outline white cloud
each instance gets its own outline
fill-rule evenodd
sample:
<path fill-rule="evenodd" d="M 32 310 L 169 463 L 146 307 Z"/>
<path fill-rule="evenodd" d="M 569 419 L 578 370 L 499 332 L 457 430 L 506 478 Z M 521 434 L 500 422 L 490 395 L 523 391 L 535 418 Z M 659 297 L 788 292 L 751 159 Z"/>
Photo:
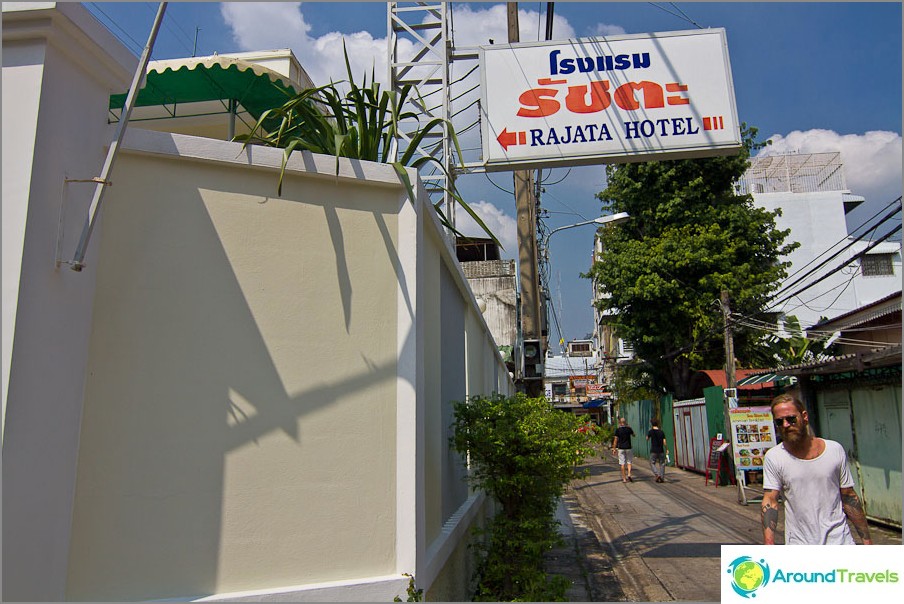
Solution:
<path fill-rule="evenodd" d="M 505 4 L 498 4 L 485 8 L 474 9 L 474 5 L 455 5 L 452 16 L 455 42 L 456 46 L 468 46 L 487 45 L 491 38 L 497 44 L 503 44 L 508 42 L 507 25 L 507 8 Z M 545 13 L 541 14 L 535 10 L 519 10 L 519 35 L 522 42 L 536 41 L 545 35 Z M 566 39 L 575 37 L 574 30 L 565 18 L 554 14 L 553 25 L 554 39 Z"/>
<path fill-rule="evenodd" d="M 609 36 L 622 35 L 627 33 L 625 29 L 621 26 L 603 23 L 598 23 L 593 30 L 595 36 L 603 36 L 601 37 Z"/>
<path fill-rule="evenodd" d="M 517 258 L 517 224 L 515 218 L 506 214 L 492 203 L 485 201 L 469 202 L 470 207 L 478 214 L 487 226 L 496 236 L 504 248 L 503 256 L 510 258 Z M 487 237 L 486 233 L 482 230 L 466 211 L 459 208 L 456 212 L 456 227 L 462 234 L 475 237 Z"/>
<path fill-rule="evenodd" d="M 343 53 L 343 41 L 347 49 L 353 74 L 357 82 L 361 84 L 362 74 L 366 74 L 369 82 L 372 72 L 378 81 L 385 85 L 388 75 L 387 50 L 387 38 L 375 38 L 367 31 L 346 33 L 330 32 L 319 37 L 310 37 L 311 26 L 305 21 L 302 3 L 222 2 L 221 13 L 237 44 L 245 51 L 291 48 L 307 73 L 317 86 L 333 81 L 347 80 L 347 76 Z M 406 40 L 400 40 L 399 51 L 401 56 L 411 56 L 412 44 Z"/>
<path fill-rule="evenodd" d="M 763 150 L 760 154 L 840 152 L 847 186 L 855 194 L 862 195 L 869 201 L 881 203 L 890 202 L 902 194 L 902 137 L 898 133 L 886 131 L 870 131 L 863 134 L 840 134 L 831 130 L 814 129 L 806 131 L 794 131 L 786 135 L 775 134 L 771 137 L 772 145 Z"/>

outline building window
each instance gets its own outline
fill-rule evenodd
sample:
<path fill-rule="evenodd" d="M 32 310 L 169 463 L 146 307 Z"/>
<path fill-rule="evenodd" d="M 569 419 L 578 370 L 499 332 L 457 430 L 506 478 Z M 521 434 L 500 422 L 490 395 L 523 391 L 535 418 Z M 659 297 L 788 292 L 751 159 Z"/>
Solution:
<path fill-rule="evenodd" d="M 860 258 L 861 271 L 863 276 L 887 276 L 894 275 L 892 254 L 867 254 Z"/>
<path fill-rule="evenodd" d="M 562 397 L 567 395 L 568 388 L 566 383 L 552 383 L 552 390 L 553 396 Z"/>
<path fill-rule="evenodd" d="M 592 355 L 591 346 L 591 342 L 569 342 L 568 347 L 569 352 L 569 356 L 580 356 L 580 357 Z"/>

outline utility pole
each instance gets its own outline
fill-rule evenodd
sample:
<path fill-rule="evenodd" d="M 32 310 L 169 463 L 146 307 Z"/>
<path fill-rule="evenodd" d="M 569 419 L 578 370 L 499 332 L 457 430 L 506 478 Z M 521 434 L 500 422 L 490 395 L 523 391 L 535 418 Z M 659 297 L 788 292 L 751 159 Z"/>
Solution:
<path fill-rule="evenodd" d="M 731 314 L 729 302 L 729 294 L 728 290 L 721 290 L 720 303 L 723 315 L 724 325 L 725 359 L 725 371 L 727 388 L 733 391 L 737 398 L 737 384 L 735 368 L 735 360 L 733 334 L 731 324 Z M 724 423 L 724 436 L 727 442 L 731 443 L 731 430 L 729 396 L 724 396 L 723 401 Z M 746 506 L 747 502 L 743 481 L 739 474 L 736 479 L 738 490 L 738 501 Z"/>
<path fill-rule="evenodd" d="M 534 340 L 539 346 L 539 363 L 543 362 L 545 347 L 542 337 L 536 230 L 537 226 L 536 205 L 532 172 L 528 170 L 517 170 L 513 174 L 516 207 L 519 256 L 519 273 L 522 310 L 521 308 L 522 337 L 524 341 Z M 507 2 L 508 43 L 519 43 L 518 2 Z M 528 396 L 537 397 L 543 394 L 542 370 L 538 379 L 525 367 L 524 374 L 531 374 L 532 379 L 523 380 L 524 390 Z"/>

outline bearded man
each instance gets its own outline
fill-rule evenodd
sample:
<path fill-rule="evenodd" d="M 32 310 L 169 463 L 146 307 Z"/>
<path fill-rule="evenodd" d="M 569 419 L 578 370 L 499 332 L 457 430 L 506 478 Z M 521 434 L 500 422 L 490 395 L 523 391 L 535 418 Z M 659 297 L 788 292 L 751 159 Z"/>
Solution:
<path fill-rule="evenodd" d="M 844 448 L 834 441 L 817 437 L 810 431 L 808 413 L 801 401 L 787 393 L 773 399 L 771 407 L 775 427 L 783 439 L 781 444 L 768 450 L 765 455 L 763 480 L 764 492 L 761 511 L 765 545 L 774 544 L 778 515 L 778 496 L 783 495 L 785 510 L 785 544 L 856 544 L 848 527 L 848 518 L 864 544 L 872 544 L 869 528 L 861 502 L 853 488 L 854 484 Z"/>

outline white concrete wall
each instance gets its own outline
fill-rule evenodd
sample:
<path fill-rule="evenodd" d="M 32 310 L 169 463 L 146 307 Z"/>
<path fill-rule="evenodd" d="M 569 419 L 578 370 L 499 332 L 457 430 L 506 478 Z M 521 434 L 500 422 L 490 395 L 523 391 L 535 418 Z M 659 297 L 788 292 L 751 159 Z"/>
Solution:
<path fill-rule="evenodd" d="M 242 169 L 225 163 L 184 161 L 176 154 L 152 158 L 124 152 L 117 165 L 117 187 L 107 198 L 97 266 L 98 275 L 80 451 L 67 598 L 75 600 L 152 598 L 211 594 L 385 575 L 395 571 L 395 457 L 396 345 L 395 215 L 404 199 L 399 188 L 289 176 L 281 198 L 261 193 L 275 191 L 275 175 L 267 168 Z M 146 140 L 169 144 L 165 134 Z"/>
<path fill-rule="evenodd" d="M 130 129 L 82 273 L 53 265 L 63 179 L 96 176 L 111 129 L 105 126 L 107 94 L 121 89 L 129 74 L 108 56 L 122 50 L 75 4 L 39 21 L 46 38 L 103 42 L 116 52 L 59 50 L 58 44 L 26 41 L 18 55 L 27 69 L 9 73 L 4 53 L 4 80 L 33 87 L 42 72 L 41 95 L 13 99 L 39 104 L 32 165 L 48 169 L 4 186 L 4 235 L 21 242 L 19 280 L 4 270 L 4 296 L 18 305 L 10 347 L 8 403 L 4 439 L 4 600 L 110 599 L 383 600 L 403 594 L 410 572 L 426 590 L 439 581 L 442 593 L 456 593 L 470 579 L 458 558 L 471 526 L 487 513 L 484 498 L 463 486 L 460 463 L 447 449 L 452 399 L 513 388 L 501 358 L 426 196 L 412 204 L 391 167 L 343 160 L 337 177 L 334 158 L 295 155 L 282 199 L 274 196 L 281 151 L 175 135 Z M 72 183 L 64 193 L 64 260 L 75 251 L 91 190 L 76 193 Z M 12 40 L 4 3 L 4 51 Z M 58 16 L 68 10 L 79 23 Z"/>
<path fill-rule="evenodd" d="M 829 255 L 823 255 L 827 250 L 840 248 L 839 242 L 846 242 L 847 232 L 843 204 L 843 191 L 829 192 L 793 193 L 771 193 L 753 194 L 755 205 L 771 211 L 780 208 L 783 215 L 776 218 L 776 225 L 779 230 L 792 229 L 786 243 L 796 241 L 802 245 L 789 256 L 792 265 L 788 270 L 789 278 L 784 282 L 789 284 L 813 268 Z M 854 287 L 844 287 L 852 275 L 838 272 L 775 309 L 789 315 L 797 316 L 802 326 L 813 325 L 822 316 L 833 316 L 858 307 Z M 794 292 L 824 274 L 825 270 L 804 279 L 784 292 L 780 297 Z M 828 265 L 833 267 L 844 260 L 840 257 Z"/>
<path fill-rule="evenodd" d="M 860 274 L 853 284 L 858 307 L 862 307 L 885 297 L 896 291 L 901 291 L 902 283 L 902 265 L 901 242 L 885 241 L 877 245 L 870 250 L 869 254 L 890 254 L 892 259 L 892 274 L 888 275 L 864 276 Z M 861 241 L 851 248 L 850 253 L 854 255 L 864 250 L 869 246 L 869 242 Z M 859 261 L 855 260 L 853 264 L 859 268 Z"/>
<path fill-rule="evenodd" d="M 65 588 L 78 441 L 95 273 L 92 266 L 80 274 L 55 266 L 61 210 L 63 214 L 63 253 L 71 260 L 93 188 L 89 185 L 65 181 L 98 176 L 111 130 L 105 125 L 109 92 L 127 85 L 137 60 L 77 4 L 30 3 L 3 3 L 3 261 L 2 339 L 3 343 L 3 600 L 60 600 Z"/>

